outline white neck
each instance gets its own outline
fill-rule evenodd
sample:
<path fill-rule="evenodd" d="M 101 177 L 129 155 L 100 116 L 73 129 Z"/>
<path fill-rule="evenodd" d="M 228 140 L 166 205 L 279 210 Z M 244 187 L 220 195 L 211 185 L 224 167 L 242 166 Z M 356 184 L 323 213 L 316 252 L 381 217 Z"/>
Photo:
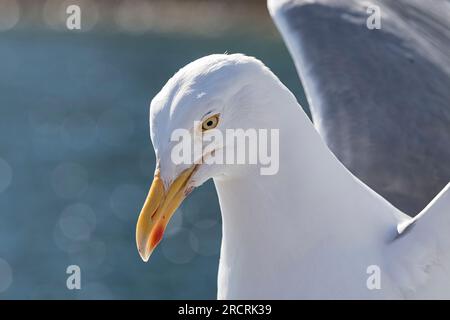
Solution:
<path fill-rule="evenodd" d="M 378 231 L 382 228 L 395 232 L 394 208 L 353 176 L 348 171 L 335 157 L 327 147 L 293 96 L 280 82 L 269 92 L 274 99 L 266 100 L 267 104 L 257 107 L 270 116 L 274 128 L 280 128 L 280 166 L 277 175 L 265 176 L 257 174 L 257 170 L 249 170 L 249 174 L 226 180 L 214 179 L 219 198 L 223 220 L 223 233 L 221 257 L 219 272 L 219 298 L 247 298 L 246 294 L 255 296 L 255 292 L 264 297 L 265 290 L 278 297 L 283 296 L 283 291 L 289 291 L 286 283 L 279 283 L 280 292 L 276 293 L 277 275 L 287 271 L 289 265 L 303 266 L 298 272 L 299 279 L 290 285 L 305 285 L 308 279 L 315 276 L 319 279 L 326 270 L 311 264 L 318 263 L 325 263 L 334 253 L 320 254 L 316 253 L 325 246 L 331 248 L 329 242 L 359 241 L 368 233 Z M 392 236 L 391 232 L 387 230 L 386 237 Z M 283 112 L 273 111 L 281 107 Z"/>

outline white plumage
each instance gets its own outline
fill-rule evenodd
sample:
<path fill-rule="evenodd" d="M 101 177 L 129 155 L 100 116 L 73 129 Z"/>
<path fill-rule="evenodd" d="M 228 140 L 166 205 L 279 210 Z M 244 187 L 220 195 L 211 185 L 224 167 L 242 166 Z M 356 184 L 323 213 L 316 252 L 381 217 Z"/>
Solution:
<path fill-rule="evenodd" d="M 291 92 L 259 60 L 236 54 L 232 55 L 211 55 L 192 62 L 178 72 L 152 101 L 150 112 L 151 136 L 158 160 L 159 176 L 167 188 L 188 166 L 174 165 L 170 158 L 170 135 L 177 127 L 193 131 L 193 122 L 209 112 L 219 113 L 221 118 L 217 129 L 223 131 L 229 128 L 279 129 L 279 173 L 265 177 L 259 173 L 259 165 L 200 165 L 186 185 L 186 190 L 200 185 L 209 178 L 213 178 L 218 193 L 223 221 L 223 235 L 219 268 L 218 299 L 263 298 L 338 298 L 342 299 L 381 298 L 450 298 L 450 193 L 448 185 L 414 221 L 401 212 L 355 177 L 341 164 L 324 143 Z M 381 273 L 381 289 L 369 290 L 367 286 L 368 266 L 379 266 Z M 216 148 L 228 148 L 224 144 Z"/>

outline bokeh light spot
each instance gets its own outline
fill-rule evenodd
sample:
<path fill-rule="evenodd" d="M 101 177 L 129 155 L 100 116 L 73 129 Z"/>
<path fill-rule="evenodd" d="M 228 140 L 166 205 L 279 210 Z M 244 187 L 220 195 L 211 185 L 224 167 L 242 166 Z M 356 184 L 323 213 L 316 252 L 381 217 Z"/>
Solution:
<path fill-rule="evenodd" d="M 127 32 L 138 33 L 142 33 L 148 30 L 152 27 L 153 20 L 158 18 L 154 16 L 155 11 L 151 3 L 145 1 L 137 0 L 133 1 L 125 0 L 118 7 L 115 16 L 115 20 L 119 29 Z"/>
<path fill-rule="evenodd" d="M 195 236 L 190 238 L 191 245 L 194 251 L 203 256 L 212 256 L 218 254 L 220 251 L 221 240 L 219 236 L 221 231 L 221 226 L 217 223 L 205 228 L 194 227 L 192 231 L 192 235 Z"/>
<path fill-rule="evenodd" d="M 96 216 L 92 208 L 85 204 L 81 203 L 77 203 L 68 206 L 64 209 L 62 213 L 59 221 L 59 225 L 63 234 L 68 238 L 75 241 L 88 240 L 95 228 L 96 222 Z"/>
<path fill-rule="evenodd" d="M 5 292 L 11 285 L 13 281 L 13 272 L 11 267 L 5 259 L 0 258 L 0 293 Z"/>
<path fill-rule="evenodd" d="M 197 244 L 196 237 L 190 230 L 183 228 L 171 237 L 164 237 L 160 245 L 162 247 L 162 251 L 165 258 L 171 262 L 177 264 L 185 264 L 190 262 L 196 256 Z"/>
<path fill-rule="evenodd" d="M 0 31 L 5 31 L 11 29 L 19 22 L 20 18 L 20 8 L 16 0 L 3 0 L 1 1 L 0 2 Z"/>

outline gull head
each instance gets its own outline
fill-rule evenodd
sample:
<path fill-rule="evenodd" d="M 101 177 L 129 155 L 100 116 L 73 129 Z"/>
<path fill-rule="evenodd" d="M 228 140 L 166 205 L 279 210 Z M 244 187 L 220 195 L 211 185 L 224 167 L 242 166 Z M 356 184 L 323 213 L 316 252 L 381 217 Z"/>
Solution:
<path fill-rule="evenodd" d="M 165 229 L 171 217 L 184 199 L 190 192 L 210 178 L 227 178 L 241 174 L 243 166 L 229 164 L 224 158 L 227 148 L 236 148 L 235 144 L 231 145 L 225 136 L 228 129 L 239 129 L 244 130 L 258 126 L 265 126 L 267 116 L 258 106 L 268 99 L 268 92 L 275 79 L 270 71 L 257 59 L 239 54 L 218 54 L 200 58 L 179 70 L 153 99 L 150 105 L 150 130 L 157 161 L 153 182 L 138 219 L 136 230 L 136 240 L 139 253 L 143 261 L 148 261 L 151 254 L 162 238 Z"/>

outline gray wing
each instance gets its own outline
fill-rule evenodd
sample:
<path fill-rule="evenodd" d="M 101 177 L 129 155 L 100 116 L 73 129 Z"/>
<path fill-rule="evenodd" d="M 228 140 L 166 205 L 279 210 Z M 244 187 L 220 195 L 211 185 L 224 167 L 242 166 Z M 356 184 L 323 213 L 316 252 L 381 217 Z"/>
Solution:
<path fill-rule="evenodd" d="M 401 210 L 411 215 L 419 213 L 450 180 L 450 0 L 425 1 L 421 0 L 375 0 L 371 1 L 341 0 L 268 0 L 269 9 L 291 53 L 305 89 L 315 125 L 330 148 L 343 163 L 358 177 Z M 365 23 L 373 11 L 367 12 L 368 5 L 378 5 L 381 13 L 381 29 L 370 30 Z"/>

